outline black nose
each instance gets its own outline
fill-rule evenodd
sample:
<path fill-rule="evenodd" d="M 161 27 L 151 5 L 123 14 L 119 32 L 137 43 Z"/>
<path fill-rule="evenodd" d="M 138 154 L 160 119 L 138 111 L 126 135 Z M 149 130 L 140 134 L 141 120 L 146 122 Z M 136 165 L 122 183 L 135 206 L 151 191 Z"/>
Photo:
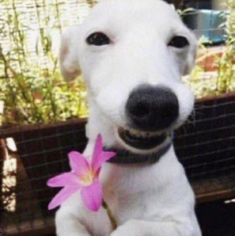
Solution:
<path fill-rule="evenodd" d="M 179 105 L 178 100 L 176 96 L 170 89 L 163 87 L 155 87 L 144 85 L 134 90 L 130 95 L 126 104 L 126 113 L 130 121 L 133 126 L 139 129 L 151 131 L 155 130 L 161 130 L 167 128 L 178 118 L 179 110 Z"/>

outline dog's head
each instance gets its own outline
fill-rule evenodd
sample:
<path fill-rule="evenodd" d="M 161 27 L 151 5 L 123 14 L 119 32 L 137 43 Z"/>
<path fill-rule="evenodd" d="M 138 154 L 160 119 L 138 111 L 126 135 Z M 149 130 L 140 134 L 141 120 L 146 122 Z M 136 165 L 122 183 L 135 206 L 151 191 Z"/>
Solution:
<path fill-rule="evenodd" d="M 73 79 L 82 71 L 85 80 L 88 88 L 88 95 L 90 115 L 87 131 L 88 138 L 94 139 L 98 132 L 103 135 L 106 145 L 111 146 L 118 145 L 134 152 L 143 153 L 154 150 L 167 139 L 168 134 L 186 120 L 193 108 L 194 98 L 189 88 L 181 82 L 181 77 L 189 72 L 194 64 L 196 43 L 196 39 L 189 29 L 184 25 L 173 7 L 160 0 L 103 0 L 93 9 L 90 15 L 81 26 L 70 28 L 62 37 L 61 56 L 61 67 L 64 78 Z"/>

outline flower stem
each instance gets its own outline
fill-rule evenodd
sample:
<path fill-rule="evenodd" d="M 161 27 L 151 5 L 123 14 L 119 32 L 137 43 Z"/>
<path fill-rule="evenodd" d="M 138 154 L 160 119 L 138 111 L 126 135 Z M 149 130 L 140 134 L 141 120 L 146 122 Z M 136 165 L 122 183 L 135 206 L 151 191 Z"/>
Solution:
<path fill-rule="evenodd" d="M 107 203 L 103 200 L 102 206 L 103 206 L 106 211 L 111 223 L 113 229 L 114 231 L 117 227 L 117 224 L 115 219 Z"/>

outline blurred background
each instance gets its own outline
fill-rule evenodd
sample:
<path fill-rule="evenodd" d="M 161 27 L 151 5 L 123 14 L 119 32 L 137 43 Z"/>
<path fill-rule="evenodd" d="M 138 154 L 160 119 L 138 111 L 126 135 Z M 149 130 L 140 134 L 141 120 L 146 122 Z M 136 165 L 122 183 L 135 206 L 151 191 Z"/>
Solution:
<path fill-rule="evenodd" d="M 81 76 L 71 83 L 64 83 L 60 73 L 58 63 L 58 54 L 61 33 L 68 26 L 79 24 L 83 21 L 97 1 L 83 0 L 0 0 L 0 235 L 54 235 L 53 212 L 47 212 L 47 204 L 57 190 L 46 188 L 46 179 L 68 169 L 67 162 L 67 154 L 70 150 L 75 149 L 82 151 L 86 143 L 85 131 L 84 126 L 89 113 L 86 102 L 86 89 Z M 186 25 L 194 31 L 198 39 L 198 50 L 195 68 L 191 74 L 182 78 L 193 90 L 197 99 L 194 111 L 187 123 L 176 132 L 175 139 L 175 148 L 180 160 L 185 167 L 189 178 L 197 195 L 197 212 L 204 236 L 230 236 L 235 235 L 235 0 L 229 0 L 221 1 L 217 0 L 177 0 L 168 2 L 174 4 Z"/>

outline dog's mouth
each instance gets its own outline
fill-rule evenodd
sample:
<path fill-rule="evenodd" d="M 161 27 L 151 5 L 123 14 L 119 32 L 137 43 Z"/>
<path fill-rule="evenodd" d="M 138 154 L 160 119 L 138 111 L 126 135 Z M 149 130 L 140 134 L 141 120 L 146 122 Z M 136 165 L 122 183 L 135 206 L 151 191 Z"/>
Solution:
<path fill-rule="evenodd" d="M 125 146 L 139 150 L 152 150 L 156 148 L 164 142 L 170 134 L 167 132 L 161 132 L 163 133 L 155 132 L 146 132 L 133 129 L 125 129 L 120 127 L 117 130 L 118 137 Z"/>

